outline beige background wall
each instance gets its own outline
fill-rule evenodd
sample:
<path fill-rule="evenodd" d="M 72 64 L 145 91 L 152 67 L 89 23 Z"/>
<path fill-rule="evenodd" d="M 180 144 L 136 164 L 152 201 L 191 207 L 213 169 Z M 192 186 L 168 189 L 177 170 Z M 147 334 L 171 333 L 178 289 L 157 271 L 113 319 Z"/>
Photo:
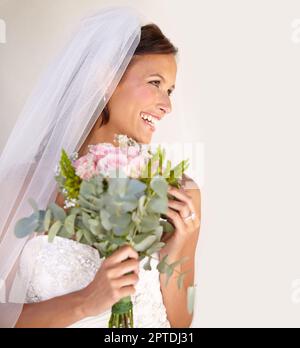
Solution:
<path fill-rule="evenodd" d="M 197 254 L 197 296 L 193 327 L 244 326 L 299 326 L 300 308 L 300 227 L 299 219 L 300 175 L 299 157 L 300 21 L 300 3 L 296 0 L 229 0 L 191 1 L 167 0 L 135 1 L 57 0 L 0 0 L 0 18 L 6 22 L 6 43 L 0 43 L 0 152 L 26 99 L 41 72 L 47 65 L 77 21 L 90 11 L 106 5 L 121 4 L 132 5 L 145 14 L 150 21 L 156 22 L 180 50 L 180 66 L 176 85 L 183 94 L 180 101 L 174 93 L 174 105 L 181 110 L 182 140 L 200 144 L 198 179 L 202 192 L 203 218 Z M 172 139 L 173 122 L 170 118 L 161 126 L 154 141 Z"/>

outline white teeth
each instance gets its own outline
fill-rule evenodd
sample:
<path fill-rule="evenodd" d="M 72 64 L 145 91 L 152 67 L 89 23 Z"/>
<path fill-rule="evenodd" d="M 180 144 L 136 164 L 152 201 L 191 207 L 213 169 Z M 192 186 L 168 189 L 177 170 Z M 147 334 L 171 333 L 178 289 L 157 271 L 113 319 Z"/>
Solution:
<path fill-rule="evenodd" d="M 145 120 L 147 120 L 155 125 L 158 121 L 156 118 L 149 115 L 148 115 L 141 113 L 141 117 Z"/>

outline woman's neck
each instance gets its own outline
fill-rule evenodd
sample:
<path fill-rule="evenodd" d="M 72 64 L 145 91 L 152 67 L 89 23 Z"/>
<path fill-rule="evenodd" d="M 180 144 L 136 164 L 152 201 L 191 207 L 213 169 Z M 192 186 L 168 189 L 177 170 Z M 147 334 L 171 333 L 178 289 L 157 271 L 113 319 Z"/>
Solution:
<path fill-rule="evenodd" d="M 79 157 L 86 155 L 88 152 L 88 146 L 90 145 L 94 145 L 100 143 L 110 143 L 114 146 L 118 146 L 114 143 L 114 138 L 115 134 L 118 134 L 118 130 L 114 129 L 115 128 L 107 124 L 100 127 L 101 121 L 101 117 L 99 117 L 99 118 L 89 134 L 78 152 Z"/>

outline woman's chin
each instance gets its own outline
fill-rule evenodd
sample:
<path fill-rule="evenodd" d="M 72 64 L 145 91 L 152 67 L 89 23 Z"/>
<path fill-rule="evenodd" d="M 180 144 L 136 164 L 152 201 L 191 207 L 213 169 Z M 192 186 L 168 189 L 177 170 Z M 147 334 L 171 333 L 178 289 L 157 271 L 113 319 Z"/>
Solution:
<path fill-rule="evenodd" d="M 140 140 L 135 140 L 139 143 L 142 144 L 147 145 L 151 143 L 151 137 L 146 138 L 144 137 L 145 138 L 140 138 Z"/>
<path fill-rule="evenodd" d="M 145 144 L 146 145 L 151 143 L 151 139 L 152 137 L 148 135 L 143 135 L 145 134 L 137 133 L 139 134 L 135 134 L 130 137 L 135 140 L 137 142 L 141 144 Z"/>

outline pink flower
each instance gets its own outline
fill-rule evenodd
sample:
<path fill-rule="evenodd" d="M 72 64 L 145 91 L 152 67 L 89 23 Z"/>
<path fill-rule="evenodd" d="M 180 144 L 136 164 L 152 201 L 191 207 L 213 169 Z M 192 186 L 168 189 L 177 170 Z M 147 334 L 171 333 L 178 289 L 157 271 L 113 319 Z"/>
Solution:
<path fill-rule="evenodd" d="M 138 156 L 139 156 L 140 153 L 138 148 L 133 146 L 129 146 L 126 150 L 127 150 L 127 154 L 130 159 L 134 158 Z"/>
<path fill-rule="evenodd" d="M 90 145 L 89 148 L 89 152 L 95 155 L 96 159 L 99 160 L 99 159 L 104 157 L 110 153 L 113 153 L 115 148 L 112 144 L 100 144 L 102 143 L 95 145 Z"/>
<path fill-rule="evenodd" d="M 96 169 L 96 165 L 95 158 L 93 154 L 88 153 L 87 155 L 81 157 L 74 162 L 74 164 L 76 175 L 78 175 L 81 179 L 88 180 L 92 177 L 97 174 Z"/>
<path fill-rule="evenodd" d="M 122 153 L 119 150 L 114 152 L 109 153 L 104 157 L 99 160 L 97 164 L 97 169 L 98 173 L 100 173 L 104 175 L 108 175 L 110 173 L 116 173 L 116 170 L 120 168 L 120 169 L 126 167 L 128 163 L 128 159 L 127 156 Z"/>
<path fill-rule="evenodd" d="M 147 155 L 145 151 L 140 152 L 140 148 L 137 146 L 124 146 L 116 147 L 108 143 L 99 143 L 98 145 L 89 145 L 89 153 L 75 161 L 74 164 L 76 170 L 76 174 L 82 179 L 89 179 L 94 176 L 100 174 L 107 176 L 117 176 L 122 170 L 126 176 L 137 178 L 140 176 L 141 171 L 146 164 L 147 160 Z"/>

